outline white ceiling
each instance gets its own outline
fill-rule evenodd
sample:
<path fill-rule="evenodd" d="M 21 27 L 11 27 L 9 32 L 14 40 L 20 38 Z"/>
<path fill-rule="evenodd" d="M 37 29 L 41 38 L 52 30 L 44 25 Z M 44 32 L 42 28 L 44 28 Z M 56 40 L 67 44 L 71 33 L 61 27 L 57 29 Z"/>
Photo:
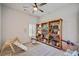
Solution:
<path fill-rule="evenodd" d="M 39 11 L 38 11 L 34 13 L 32 13 L 33 9 L 32 5 L 34 4 L 32 3 L 6 3 L 2 5 L 4 5 L 4 6 L 15 9 L 19 11 L 22 11 L 23 12 L 31 15 L 40 17 L 46 14 L 47 14 L 51 13 L 60 8 L 63 7 L 70 5 L 71 4 L 65 3 L 47 3 L 47 4 L 40 7 L 39 8 L 45 11 L 43 13 Z M 24 7 L 26 7 L 26 11 L 24 11 Z M 39 2 L 38 5 L 40 4 Z"/>

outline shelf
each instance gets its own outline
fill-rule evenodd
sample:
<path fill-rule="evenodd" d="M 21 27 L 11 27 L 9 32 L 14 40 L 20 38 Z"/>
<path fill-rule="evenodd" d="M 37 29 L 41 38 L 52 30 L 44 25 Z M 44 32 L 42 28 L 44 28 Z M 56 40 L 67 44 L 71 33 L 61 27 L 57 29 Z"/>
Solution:
<path fill-rule="evenodd" d="M 37 40 L 37 41 L 47 45 L 58 49 L 62 50 L 62 48 L 55 46 L 53 46 L 43 42 Z"/>
<path fill-rule="evenodd" d="M 40 39 L 38 40 L 39 42 L 49 45 L 49 46 L 52 46 L 56 48 L 58 48 L 61 49 L 62 48 L 62 20 L 60 19 L 59 20 L 48 21 L 48 22 L 41 23 L 36 25 L 36 33 L 39 34 L 38 31 L 39 30 L 39 25 L 41 29 L 41 34 L 40 34 L 41 36 L 39 36 L 37 39 L 40 38 Z M 58 42 L 55 42 L 52 44 L 51 39 L 54 39 L 55 41 L 58 41 Z M 42 40 L 42 38 L 47 38 L 46 42 L 43 41 L 44 39 Z M 59 41 L 59 46 L 57 46 L 57 45 Z M 52 38 L 49 37 L 52 36 Z M 56 45 L 53 44 L 55 43 Z M 41 26 L 40 25 L 41 25 Z"/>

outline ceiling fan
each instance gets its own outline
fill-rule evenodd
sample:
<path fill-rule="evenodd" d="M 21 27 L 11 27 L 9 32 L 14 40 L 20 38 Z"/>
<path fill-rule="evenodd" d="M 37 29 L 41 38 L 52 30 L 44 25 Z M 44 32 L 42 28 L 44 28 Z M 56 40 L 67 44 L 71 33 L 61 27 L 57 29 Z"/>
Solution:
<path fill-rule="evenodd" d="M 48 3 L 40 3 L 42 4 L 33 3 L 32 8 L 33 6 L 33 10 L 32 13 L 37 12 L 37 11 L 44 12 L 43 10 L 38 7 L 40 7 L 47 4 Z"/>
<path fill-rule="evenodd" d="M 38 3 L 34 3 L 33 8 L 33 13 L 36 11 L 45 12 L 43 10 L 38 7 L 45 5 L 47 3 L 42 3 L 39 5 L 36 4 Z"/>

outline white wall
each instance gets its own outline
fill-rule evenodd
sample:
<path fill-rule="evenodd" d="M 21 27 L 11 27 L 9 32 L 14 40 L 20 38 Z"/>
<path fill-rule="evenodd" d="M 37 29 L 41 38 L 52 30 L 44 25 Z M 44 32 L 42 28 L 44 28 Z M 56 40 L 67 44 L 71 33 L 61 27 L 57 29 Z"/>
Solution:
<path fill-rule="evenodd" d="M 78 38 L 77 36 L 78 40 L 78 44 L 79 42 L 79 11 L 77 14 L 77 32 L 78 36 L 77 34 Z M 79 3 L 78 5 L 78 11 L 79 9 Z"/>
<path fill-rule="evenodd" d="M 20 11 L 15 10 L 7 7 L 3 6 L 2 10 L 3 8 L 3 16 L 2 14 L 3 18 L 2 16 L 3 20 L 3 40 L 2 38 L 3 42 L 9 38 L 12 37 L 18 36 L 21 40 L 24 44 L 25 43 L 29 41 L 29 24 L 35 24 L 37 21 L 37 17 L 32 16 L 27 14 Z"/>
<path fill-rule="evenodd" d="M 1 3 L 0 5 L 0 49 L 1 47 Z"/>
<path fill-rule="evenodd" d="M 78 4 L 70 4 L 72 5 L 68 5 L 64 7 L 58 9 L 54 11 L 52 11 L 52 13 L 42 16 L 40 19 L 41 22 L 48 21 L 53 19 L 58 16 L 60 16 L 63 20 L 63 28 L 62 26 L 63 30 L 62 29 L 63 33 L 62 36 L 63 34 L 63 40 L 69 40 L 77 44 L 79 40 L 78 41 L 78 37 L 77 33 L 78 35 L 77 30 L 78 32 L 77 27 L 78 27 L 77 20 L 79 20 L 78 18 L 79 16 L 78 17 L 79 13 L 78 15 L 79 12 L 78 7 L 79 9 Z M 52 9 L 52 8 L 51 7 L 51 9 Z"/>

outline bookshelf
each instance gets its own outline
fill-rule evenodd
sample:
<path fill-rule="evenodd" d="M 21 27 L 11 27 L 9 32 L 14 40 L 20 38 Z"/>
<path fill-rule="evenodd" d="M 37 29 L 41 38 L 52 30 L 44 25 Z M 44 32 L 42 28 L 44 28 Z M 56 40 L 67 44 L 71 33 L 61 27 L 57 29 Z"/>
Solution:
<path fill-rule="evenodd" d="M 59 20 L 56 20 L 45 22 L 38 24 L 36 24 L 36 35 L 37 41 L 41 42 L 46 44 L 57 48 L 60 49 L 62 48 L 62 19 L 57 19 Z"/>

